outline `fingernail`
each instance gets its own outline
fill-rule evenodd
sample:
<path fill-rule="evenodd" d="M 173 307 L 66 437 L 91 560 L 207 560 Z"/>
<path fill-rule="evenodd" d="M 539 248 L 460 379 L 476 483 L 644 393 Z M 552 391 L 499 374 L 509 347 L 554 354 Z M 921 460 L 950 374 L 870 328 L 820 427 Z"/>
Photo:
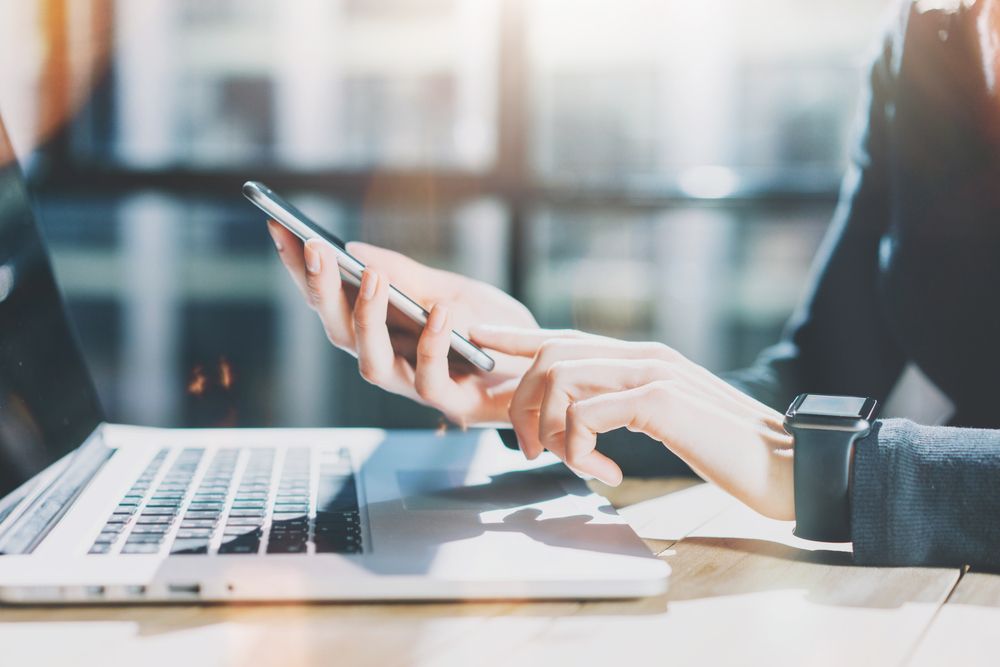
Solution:
<path fill-rule="evenodd" d="M 310 241 L 305 244 L 305 253 L 304 253 L 306 268 L 308 272 L 315 274 L 321 273 L 321 263 L 320 254 L 313 241 Z"/>
<path fill-rule="evenodd" d="M 378 274 L 369 269 L 365 269 L 364 274 L 364 278 L 362 288 L 362 297 L 366 300 L 371 300 L 374 296 L 377 290 L 379 278 Z"/>
<path fill-rule="evenodd" d="M 438 333 L 443 329 L 447 316 L 448 312 L 446 307 L 441 305 L 436 305 L 432 310 L 428 319 L 427 325 L 432 332 Z"/>

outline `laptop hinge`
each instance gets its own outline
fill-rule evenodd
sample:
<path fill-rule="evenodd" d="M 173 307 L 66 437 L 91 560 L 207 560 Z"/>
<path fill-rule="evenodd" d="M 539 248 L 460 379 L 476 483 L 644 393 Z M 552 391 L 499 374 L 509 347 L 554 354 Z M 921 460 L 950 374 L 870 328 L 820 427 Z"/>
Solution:
<path fill-rule="evenodd" d="M 116 451 L 104 445 L 99 426 L 86 442 L 66 457 L 60 473 L 33 498 L 24 500 L 28 504 L 15 520 L 7 527 L 0 539 L 0 554 L 30 554 L 54 527 Z"/>

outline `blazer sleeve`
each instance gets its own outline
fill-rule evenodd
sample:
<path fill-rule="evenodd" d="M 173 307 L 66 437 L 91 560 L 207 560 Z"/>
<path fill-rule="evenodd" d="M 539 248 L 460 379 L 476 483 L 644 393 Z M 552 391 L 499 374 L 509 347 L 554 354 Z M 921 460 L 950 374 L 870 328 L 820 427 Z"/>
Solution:
<path fill-rule="evenodd" d="M 970 566 L 994 569 L 1000 566 L 1000 472 L 1000 431 L 919 425 L 907 420 L 890 419 L 876 423 L 870 435 L 858 443 L 855 452 L 850 499 L 855 562 L 865 565 L 909 565 Z"/>
<path fill-rule="evenodd" d="M 891 202 L 888 145 L 893 103 L 894 39 L 891 32 L 870 69 L 867 85 L 860 104 L 857 136 L 831 225 L 816 258 L 806 296 L 790 320 L 779 343 L 763 351 L 751 367 L 723 375 L 729 382 L 771 407 L 783 412 L 797 394 L 805 392 L 870 396 L 883 400 L 903 370 L 904 360 L 887 325 L 880 299 L 879 246 L 889 224 Z"/>

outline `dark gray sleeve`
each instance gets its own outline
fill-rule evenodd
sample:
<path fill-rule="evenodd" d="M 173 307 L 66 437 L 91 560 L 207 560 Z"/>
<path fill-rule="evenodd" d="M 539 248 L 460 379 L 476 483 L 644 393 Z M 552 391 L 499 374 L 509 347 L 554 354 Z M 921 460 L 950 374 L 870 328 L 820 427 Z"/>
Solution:
<path fill-rule="evenodd" d="M 751 367 L 724 375 L 732 384 L 782 413 L 798 393 L 870 396 L 884 400 L 903 369 L 903 358 L 887 326 L 879 296 L 879 245 L 889 225 L 891 199 L 887 144 L 891 120 L 894 82 L 894 32 L 889 35 L 872 67 L 859 112 L 859 132 L 831 226 L 817 256 L 806 297 L 789 322 L 781 341 L 761 354 Z"/>
<path fill-rule="evenodd" d="M 878 422 L 869 436 L 858 442 L 855 453 L 851 494 L 852 535 L 856 563 L 864 565 L 920 565 L 1000 567 L 1000 431 L 917 425 L 907 420 L 890 419 Z"/>

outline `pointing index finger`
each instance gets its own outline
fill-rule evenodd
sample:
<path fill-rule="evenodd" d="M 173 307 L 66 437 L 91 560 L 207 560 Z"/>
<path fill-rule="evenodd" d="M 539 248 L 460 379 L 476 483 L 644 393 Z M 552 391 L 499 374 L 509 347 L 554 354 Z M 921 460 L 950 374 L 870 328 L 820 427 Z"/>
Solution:
<path fill-rule="evenodd" d="M 568 330 L 536 329 L 491 325 L 478 325 L 470 328 L 470 340 L 478 345 L 511 355 L 529 357 L 534 356 L 543 343 L 554 338 L 578 338 L 586 336 L 580 332 Z"/>

